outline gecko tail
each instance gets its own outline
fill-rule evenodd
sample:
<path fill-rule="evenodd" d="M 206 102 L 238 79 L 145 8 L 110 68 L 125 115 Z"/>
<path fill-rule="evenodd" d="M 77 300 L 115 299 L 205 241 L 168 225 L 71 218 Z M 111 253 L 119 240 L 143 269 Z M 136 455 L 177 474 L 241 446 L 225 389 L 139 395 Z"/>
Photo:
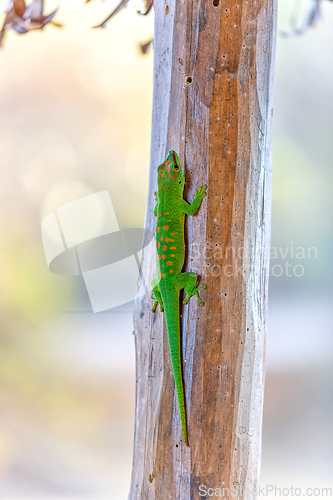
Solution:
<path fill-rule="evenodd" d="M 181 422 L 182 431 L 184 442 L 187 447 L 189 447 L 188 435 L 187 430 L 187 424 L 186 411 L 185 400 L 184 387 L 183 383 L 182 374 L 181 375 L 181 380 L 177 375 L 176 390 L 177 396 L 180 416 Z M 181 384 L 179 382 L 180 380 Z"/>
<path fill-rule="evenodd" d="M 188 439 L 186 424 L 185 422 L 185 428 L 186 429 L 182 428 L 183 432 L 183 438 L 186 446 L 189 447 L 190 447 Z"/>
<path fill-rule="evenodd" d="M 188 436 L 187 429 L 187 421 L 186 414 L 185 397 L 183 380 L 182 373 L 178 371 L 178 366 L 175 371 L 173 367 L 175 382 L 176 390 L 179 409 L 181 423 L 183 438 L 185 443 L 188 448 L 189 446 Z M 176 375 L 175 373 L 176 370 Z"/>
<path fill-rule="evenodd" d="M 185 397 L 182 367 L 180 328 L 179 305 L 179 292 L 175 292 L 173 293 L 165 294 L 166 296 L 163 301 L 164 305 L 165 316 L 168 335 L 169 344 L 171 359 L 173 373 L 178 403 L 180 417 L 183 437 L 185 444 L 189 447 L 186 412 Z"/>

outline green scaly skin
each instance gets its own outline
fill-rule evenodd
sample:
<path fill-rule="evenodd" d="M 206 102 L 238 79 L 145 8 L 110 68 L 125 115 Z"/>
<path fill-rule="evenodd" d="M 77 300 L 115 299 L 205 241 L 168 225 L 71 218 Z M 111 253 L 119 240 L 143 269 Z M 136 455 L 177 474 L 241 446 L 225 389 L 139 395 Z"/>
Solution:
<path fill-rule="evenodd" d="M 155 301 L 152 311 L 154 312 L 158 303 L 165 316 L 174 378 L 177 395 L 183 435 L 185 444 L 189 447 L 187 431 L 185 402 L 182 369 L 180 334 L 180 318 L 179 301 L 180 291 L 183 287 L 186 294 L 183 304 L 187 303 L 192 295 L 196 295 L 199 306 L 203 305 L 198 293 L 199 290 L 206 288 L 205 284 L 196 288 L 198 277 L 194 272 L 181 272 L 184 264 L 185 253 L 184 230 L 185 215 L 194 215 L 200 206 L 202 200 L 206 195 L 206 186 L 199 187 L 195 194 L 193 202 L 189 205 L 183 198 L 185 180 L 178 157 L 174 151 L 170 151 L 165 161 L 157 168 L 158 184 L 158 192 L 155 193 L 156 203 L 154 214 L 157 218 L 156 227 L 156 258 L 157 278 L 152 279 L 153 296 Z"/>

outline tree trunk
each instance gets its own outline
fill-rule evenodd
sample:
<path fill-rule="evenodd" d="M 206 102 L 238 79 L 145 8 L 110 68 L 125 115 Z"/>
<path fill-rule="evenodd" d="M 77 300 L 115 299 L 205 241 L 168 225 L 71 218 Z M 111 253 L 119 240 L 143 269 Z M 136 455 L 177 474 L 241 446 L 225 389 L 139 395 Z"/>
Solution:
<path fill-rule="evenodd" d="M 190 202 L 197 187 L 207 183 L 207 194 L 196 216 L 187 218 L 185 227 L 186 259 L 184 270 L 197 272 L 208 289 L 200 293 L 206 305 L 201 308 L 193 298 L 181 310 L 183 365 L 190 448 L 183 443 L 163 312 L 151 313 L 152 302 L 149 292 L 137 302 L 134 317 L 136 345 L 137 383 L 134 458 L 130 499 L 185 499 L 208 498 L 212 491 L 226 497 L 235 491 L 238 497 L 255 498 L 260 466 L 269 247 L 270 226 L 272 86 L 276 26 L 276 0 L 167 0 L 155 0 L 154 87 L 150 187 L 145 227 L 155 232 L 154 192 L 157 188 L 156 169 L 171 148 L 177 151 L 185 173 L 185 199 Z M 153 245 L 144 248 L 142 270 L 146 283 L 155 275 L 155 250 Z"/>

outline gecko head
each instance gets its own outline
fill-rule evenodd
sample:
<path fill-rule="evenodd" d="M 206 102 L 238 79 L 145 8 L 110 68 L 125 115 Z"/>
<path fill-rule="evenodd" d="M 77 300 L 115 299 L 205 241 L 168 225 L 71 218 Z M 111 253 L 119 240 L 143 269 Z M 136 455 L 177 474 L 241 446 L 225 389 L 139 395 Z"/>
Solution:
<path fill-rule="evenodd" d="M 167 157 L 163 163 L 157 167 L 158 185 L 160 187 L 171 187 L 176 188 L 182 193 L 183 191 L 185 180 L 177 153 L 174 151 L 170 151 Z"/>

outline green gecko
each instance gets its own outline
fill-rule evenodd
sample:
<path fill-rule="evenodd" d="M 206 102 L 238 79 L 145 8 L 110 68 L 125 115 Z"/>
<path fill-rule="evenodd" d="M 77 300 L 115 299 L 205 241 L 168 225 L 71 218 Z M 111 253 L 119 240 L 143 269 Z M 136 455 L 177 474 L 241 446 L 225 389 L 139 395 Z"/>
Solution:
<path fill-rule="evenodd" d="M 185 215 L 194 215 L 200 206 L 202 200 L 206 195 L 206 186 L 199 187 L 195 193 L 194 201 L 189 205 L 183 198 L 185 179 L 178 156 L 174 151 L 170 151 L 165 161 L 157 167 L 158 185 L 158 192 L 155 192 L 156 204 L 153 214 L 157 217 L 156 226 L 156 258 L 157 278 L 152 279 L 153 296 L 155 301 L 152 311 L 154 312 L 159 302 L 162 312 L 164 309 L 173 372 L 180 414 L 183 437 L 186 445 L 189 446 L 187 432 L 185 403 L 181 356 L 180 329 L 180 310 L 179 306 L 180 290 L 184 288 L 186 295 L 182 303 L 186 305 L 192 295 L 196 295 L 199 305 L 203 307 L 203 303 L 199 297 L 198 291 L 206 288 L 206 284 L 196 288 L 198 277 L 194 272 L 181 272 L 184 264 L 185 252 L 184 229 Z"/>

